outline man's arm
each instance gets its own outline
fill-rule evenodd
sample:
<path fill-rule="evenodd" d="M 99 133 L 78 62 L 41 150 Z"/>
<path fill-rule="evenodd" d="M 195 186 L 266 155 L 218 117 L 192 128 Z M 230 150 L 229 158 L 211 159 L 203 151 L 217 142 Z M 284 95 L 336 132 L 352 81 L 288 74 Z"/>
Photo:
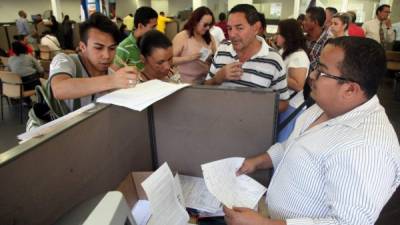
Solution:
<path fill-rule="evenodd" d="M 241 77 L 243 73 L 243 69 L 241 68 L 242 64 L 243 63 L 237 62 L 236 62 L 229 64 L 225 65 L 221 68 L 218 70 L 215 68 L 215 64 L 213 62 L 210 68 L 210 72 L 204 84 L 209 85 L 220 85 L 226 80 L 239 80 Z M 214 71 L 218 71 L 215 74 L 211 73 Z"/>
<path fill-rule="evenodd" d="M 235 207 L 231 209 L 224 207 L 225 219 L 228 225 L 286 225 L 286 222 L 283 220 L 274 220 L 266 218 L 259 214 L 253 210 L 246 208 L 241 208 Z"/>
<path fill-rule="evenodd" d="M 55 98 L 60 100 L 81 98 L 82 97 L 87 96 L 109 90 L 122 88 L 126 88 L 131 87 L 132 83 L 136 83 L 137 77 L 137 70 L 133 67 L 125 67 L 116 71 L 114 75 L 105 75 L 88 78 L 73 78 L 68 74 L 62 73 L 55 75 L 50 79 L 53 94 Z"/>

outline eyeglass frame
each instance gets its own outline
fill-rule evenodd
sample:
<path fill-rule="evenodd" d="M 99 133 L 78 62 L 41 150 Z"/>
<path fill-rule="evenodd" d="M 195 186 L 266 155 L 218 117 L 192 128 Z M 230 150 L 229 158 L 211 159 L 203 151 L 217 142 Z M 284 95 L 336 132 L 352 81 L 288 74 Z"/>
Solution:
<path fill-rule="evenodd" d="M 357 83 L 357 82 L 350 78 L 341 77 L 343 76 L 341 75 L 334 75 L 324 72 L 323 73 L 320 69 L 320 64 L 321 63 L 317 62 L 317 66 L 315 70 L 316 71 L 316 75 L 315 80 L 318 80 L 321 76 L 325 77 L 339 81 L 346 82 L 352 82 Z"/>

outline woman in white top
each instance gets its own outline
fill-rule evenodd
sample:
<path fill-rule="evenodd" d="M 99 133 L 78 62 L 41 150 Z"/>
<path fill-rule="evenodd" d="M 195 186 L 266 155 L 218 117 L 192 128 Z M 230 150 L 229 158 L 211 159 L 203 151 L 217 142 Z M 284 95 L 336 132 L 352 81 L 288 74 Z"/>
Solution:
<path fill-rule="evenodd" d="M 278 33 L 276 39 L 277 45 L 281 48 L 280 52 L 284 61 L 286 67 L 289 92 L 291 97 L 289 101 L 289 106 L 287 110 L 279 115 L 279 121 L 280 123 L 286 119 L 292 112 L 304 102 L 303 93 L 303 89 L 307 76 L 310 62 L 306 52 L 306 40 L 299 24 L 293 19 L 279 21 L 278 28 Z M 288 138 L 294 127 L 295 120 L 300 114 L 299 112 L 296 117 L 278 134 L 278 142 L 282 142 Z"/>
<path fill-rule="evenodd" d="M 330 28 L 331 31 L 334 37 L 348 36 L 348 32 L 347 32 L 351 18 L 350 14 L 344 13 L 336 13 L 332 18 L 332 22 Z"/>

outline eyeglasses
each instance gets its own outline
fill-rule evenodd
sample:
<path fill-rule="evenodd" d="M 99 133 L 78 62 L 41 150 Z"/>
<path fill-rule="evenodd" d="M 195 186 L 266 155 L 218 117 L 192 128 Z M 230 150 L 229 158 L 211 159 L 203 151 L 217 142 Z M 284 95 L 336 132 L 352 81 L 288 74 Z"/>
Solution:
<path fill-rule="evenodd" d="M 318 80 L 321 76 L 340 81 L 347 82 L 357 82 L 349 78 L 345 78 L 343 77 L 330 74 L 326 73 L 321 71 L 319 67 L 317 67 L 316 72 L 316 80 Z"/>
<path fill-rule="evenodd" d="M 211 28 L 212 27 L 212 23 L 207 23 L 203 24 L 204 29 L 205 28 L 210 27 Z"/>

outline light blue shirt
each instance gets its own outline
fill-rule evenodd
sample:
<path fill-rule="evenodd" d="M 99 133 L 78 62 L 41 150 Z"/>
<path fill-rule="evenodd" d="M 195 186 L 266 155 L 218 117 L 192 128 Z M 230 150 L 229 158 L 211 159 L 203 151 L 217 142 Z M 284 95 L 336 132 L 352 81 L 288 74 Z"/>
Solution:
<path fill-rule="evenodd" d="M 316 104 L 307 110 L 298 118 L 293 132 L 286 142 L 273 145 L 267 152 L 271 157 L 275 171 L 267 193 L 267 204 L 272 219 L 285 219 L 288 225 L 300 224 L 315 225 L 373 225 L 377 219 L 381 211 L 400 183 L 400 148 L 396 134 L 379 101 L 375 95 L 374 97 L 362 105 L 340 116 L 317 125 L 309 129 L 308 128 L 323 112 Z"/>
<path fill-rule="evenodd" d="M 23 35 L 29 35 L 30 33 L 28 21 L 27 19 L 20 17 L 22 18 L 17 19 L 16 22 L 16 23 L 18 34 Z"/>

